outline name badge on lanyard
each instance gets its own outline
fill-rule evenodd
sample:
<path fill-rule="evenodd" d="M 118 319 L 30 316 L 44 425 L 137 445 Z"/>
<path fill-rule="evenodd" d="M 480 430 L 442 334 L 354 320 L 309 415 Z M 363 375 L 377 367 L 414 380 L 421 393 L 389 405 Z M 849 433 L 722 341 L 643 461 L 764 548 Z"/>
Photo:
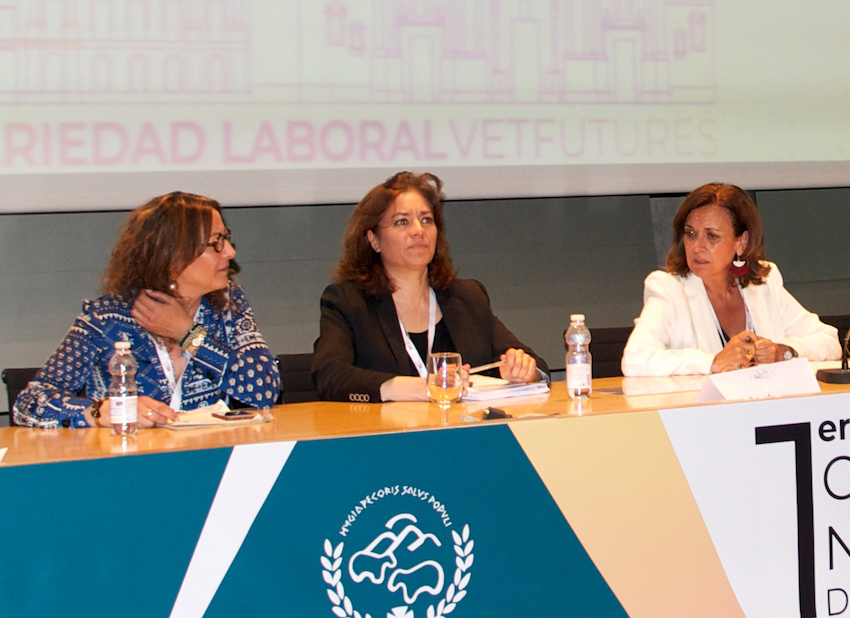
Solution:
<path fill-rule="evenodd" d="M 424 378 L 427 377 L 427 369 L 423 360 L 407 332 L 400 317 L 399 318 L 399 323 L 405 348 L 420 377 Z M 435 291 L 431 287 L 430 291 L 428 337 L 427 350 L 430 355 L 435 335 L 436 313 L 437 302 Z"/>
<path fill-rule="evenodd" d="M 182 356 L 185 360 L 184 369 L 179 381 L 176 378 L 174 366 L 166 346 L 158 342 L 154 336 L 150 335 L 152 341 L 154 345 L 169 387 L 171 391 L 171 397 L 169 405 L 174 411 L 180 411 L 182 406 L 182 384 L 183 378 L 186 374 L 192 357 L 186 350 L 182 351 Z M 194 322 L 199 322 L 199 318 L 201 311 L 201 306 L 195 311 Z"/>

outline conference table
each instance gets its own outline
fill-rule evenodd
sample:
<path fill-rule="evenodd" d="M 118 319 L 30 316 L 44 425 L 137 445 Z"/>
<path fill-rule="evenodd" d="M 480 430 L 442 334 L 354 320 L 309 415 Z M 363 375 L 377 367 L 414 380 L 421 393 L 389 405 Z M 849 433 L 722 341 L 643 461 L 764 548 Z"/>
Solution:
<path fill-rule="evenodd" d="M 445 418 L 434 404 L 412 402 L 375 404 L 317 402 L 277 406 L 267 423 L 191 430 L 149 429 L 127 440 L 105 429 L 0 428 L 0 516 L 5 524 L 0 557 L 7 584 L 0 598 L 0 616 L 321 616 L 389 618 L 540 615 L 593 617 L 808 616 L 849 614 L 850 566 L 850 448 L 850 387 L 820 383 L 822 392 L 803 396 L 695 404 L 703 376 L 675 379 L 606 378 L 594 380 L 590 398 L 571 401 L 563 383 L 553 383 L 548 394 L 488 402 L 511 415 L 509 419 L 480 420 L 487 402 L 453 404 Z"/>

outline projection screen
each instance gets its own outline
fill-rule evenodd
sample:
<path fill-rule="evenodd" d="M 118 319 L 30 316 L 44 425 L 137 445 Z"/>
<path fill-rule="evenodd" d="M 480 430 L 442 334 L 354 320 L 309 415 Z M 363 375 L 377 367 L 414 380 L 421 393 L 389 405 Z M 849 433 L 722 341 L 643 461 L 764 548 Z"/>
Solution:
<path fill-rule="evenodd" d="M 0 212 L 130 208 L 157 194 L 178 189 L 210 195 L 229 205 L 351 203 L 396 170 L 432 171 L 444 177 L 448 198 L 475 198 L 682 192 L 711 180 L 734 182 L 750 189 L 850 185 L 850 37 L 850 3 L 833 0 L 362 0 L 3 0 L 0 9 Z"/>

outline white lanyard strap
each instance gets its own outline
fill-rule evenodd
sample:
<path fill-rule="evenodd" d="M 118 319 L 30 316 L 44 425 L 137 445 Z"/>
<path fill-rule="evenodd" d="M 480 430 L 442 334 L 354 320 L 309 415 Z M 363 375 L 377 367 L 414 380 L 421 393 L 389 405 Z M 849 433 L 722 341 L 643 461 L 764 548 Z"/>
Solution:
<path fill-rule="evenodd" d="M 179 383 L 176 378 L 173 362 L 166 346 L 162 344 L 154 337 L 148 333 L 153 342 L 169 387 L 172 393 L 169 406 L 175 411 L 180 411 L 182 404 L 182 382 L 192 356 L 186 350 L 182 351 L 182 355 L 185 361 L 184 368 Z M 194 322 L 197 322 L 200 315 L 201 307 L 200 305 L 195 313 Z"/>
<path fill-rule="evenodd" d="M 724 336 L 724 333 L 712 304 L 709 303 L 714 321 L 722 344 L 725 347 L 729 340 L 728 338 Z M 745 313 L 745 329 L 751 332 L 755 332 L 754 326 L 751 314 L 745 300 L 744 299 Z M 740 286 L 738 291 L 741 291 Z M 743 299 L 743 294 L 741 292 L 742 297 Z"/>
<path fill-rule="evenodd" d="M 399 315 L 399 323 L 405 348 L 420 377 L 427 378 L 427 369 L 423 360 L 419 352 L 412 341 Z M 434 290 L 430 288 L 429 311 L 428 340 L 427 352 L 430 354 L 432 348 L 435 335 L 436 313 L 437 302 Z"/>
<path fill-rule="evenodd" d="M 186 360 L 186 364 L 180 382 L 177 382 L 173 363 L 168 351 L 167 347 L 160 343 L 154 339 L 154 343 L 163 371 L 165 375 L 172 394 L 169 406 L 176 411 L 180 410 L 182 403 L 182 378 L 185 373 L 188 366 L 188 353 L 184 351 L 182 354 Z"/>

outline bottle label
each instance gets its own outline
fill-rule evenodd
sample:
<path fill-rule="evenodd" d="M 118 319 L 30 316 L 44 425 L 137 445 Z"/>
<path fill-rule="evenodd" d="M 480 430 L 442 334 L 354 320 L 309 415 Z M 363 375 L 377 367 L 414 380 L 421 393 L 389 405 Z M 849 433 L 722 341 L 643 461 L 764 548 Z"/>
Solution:
<path fill-rule="evenodd" d="M 137 422 L 137 396 L 120 396 L 118 397 L 110 397 L 110 422 L 113 424 L 129 424 Z"/>
<path fill-rule="evenodd" d="M 591 386 L 591 364 L 569 364 L 567 367 L 567 387 L 570 389 L 586 389 L 590 390 Z"/>

